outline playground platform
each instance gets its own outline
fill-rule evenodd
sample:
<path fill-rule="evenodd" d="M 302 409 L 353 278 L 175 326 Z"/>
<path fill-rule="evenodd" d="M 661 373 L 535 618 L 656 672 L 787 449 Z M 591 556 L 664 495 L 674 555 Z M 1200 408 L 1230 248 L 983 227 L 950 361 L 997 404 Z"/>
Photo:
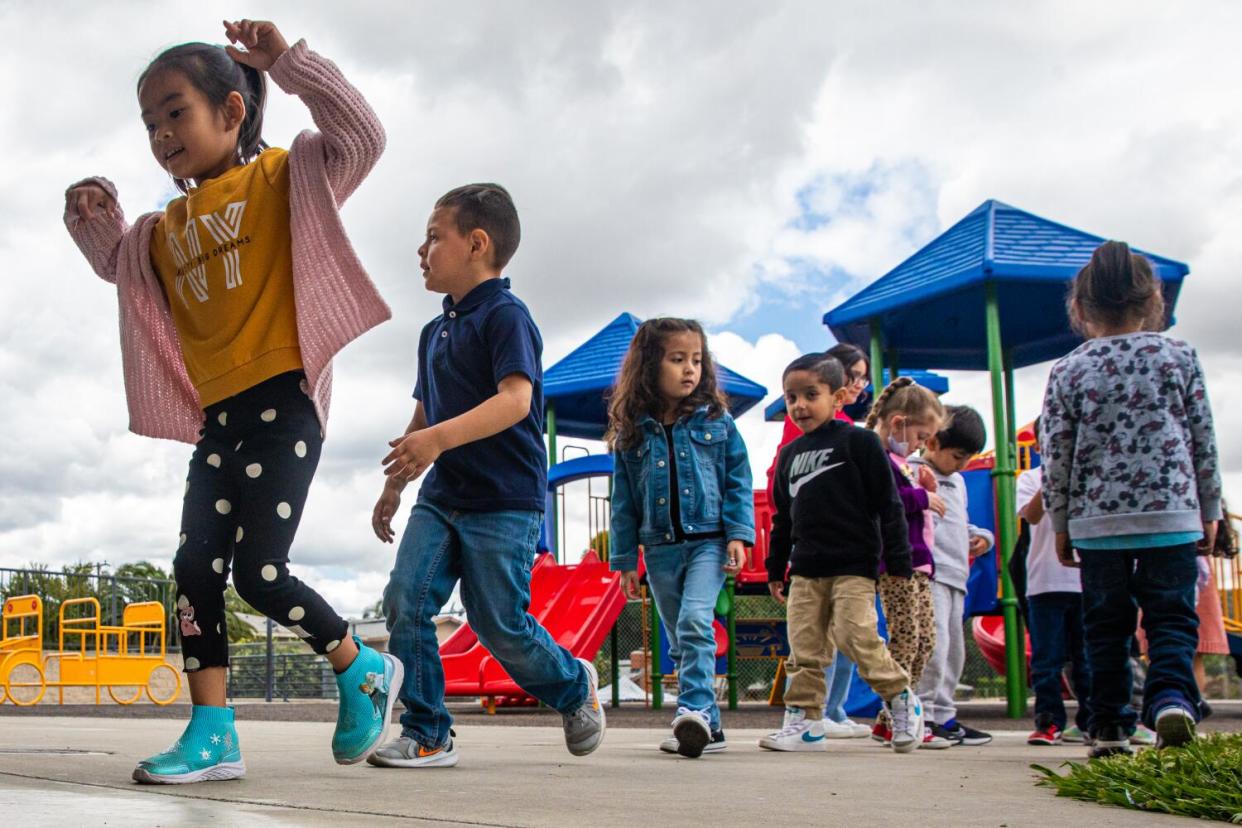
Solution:
<path fill-rule="evenodd" d="M 731 727 L 729 752 L 695 760 L 660 754 L 654 746 L 667 731 L 651 727 L 614 727 L 595 755 L 577 760 L 566 752 L 553 714 L 535 713 L 521 718 L 541 722 L 524 727 L 464 724 L 457 730 L 462 762 L 457 768 L 418 771 L 336 766 L 329 756 L 330 723 L 307 721 L 243 721 L 239 727 L 249 773 L 243 780 L 185 786 L 140 786 L 128 779 L 136 757 L 173 742 L 183 725 L 179 719 L 163 718 L 46 716 L 33 712 L 0 717 L 0 813 L 37 825 L 338 825 L 350 822 L 370 825 L 603 826 L 734 824 L 904 824 L 1007 827 L 1059 824 L 1150 826 L 1189 824 L 1182 819 L 1060 799 L 1033 784 L 1032 761 L 1052 766 L 1082 756 L 1081 746 L 1030 748 L 1016 722 L 989 746 L 897 756 L 865 739 L 832 744 L 827 754 L 770 754 L 754 745 L 763 728 Z"/>

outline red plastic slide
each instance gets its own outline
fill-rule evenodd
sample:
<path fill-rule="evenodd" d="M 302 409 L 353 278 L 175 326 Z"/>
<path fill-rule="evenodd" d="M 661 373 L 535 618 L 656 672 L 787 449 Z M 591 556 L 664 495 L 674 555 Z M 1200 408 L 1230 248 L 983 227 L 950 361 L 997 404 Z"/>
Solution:
<path fill-rule="evenodd" d="M 530 614 L 545 627 L 556 641 L 577 657 L 593 659 L 626 604 L 620 585 L 620 574 L 608 570 L 607 564 L 601 562 L 594 551 L 588 551 L 577 565 L 557 565 L 549 555 L 540 555 L 532 569 Z M 484 647 L 468 624 L 460 628 L 441 645 L 440 652 L 445 674 L 446 696 L 503 697 L 506 701 L 518 702 L 528 697 Z"/>
<path fill-rule="evenodd" d="M 999 676 L 1005 676 L 1007 667 L 1003 616 L 991 615 L 989 616 L 974 616 L 972 626 L 973 636 L 982 654 Z M 1025 646 L 1025 659 L 1029 677 L 1029 669 L 1031 654 L 1030 639 L 1024 628 Z"/>

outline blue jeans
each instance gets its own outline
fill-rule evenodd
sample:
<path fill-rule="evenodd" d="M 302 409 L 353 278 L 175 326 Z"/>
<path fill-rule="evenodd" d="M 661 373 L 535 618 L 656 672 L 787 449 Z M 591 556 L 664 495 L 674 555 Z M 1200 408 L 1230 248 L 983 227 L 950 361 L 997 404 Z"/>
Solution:
<path fill-rule="evenodd" d="M 834 656 L 832 663 L 824 668 L 826 684 L 826 696 L 824 710 L 825 717 L 836 723 L 844 722 L 848 717 L 844 707 L 845 700 L 848 695 L 852 681 L 853 662 L 837 649 Z"/>
<path fill-rule="evenodd" d="M 720 729 L 720 716 L 714 689 L 715 666 L 714 607 L 724 582 L 725 544 L 721 538 L 647 547 L 644 552 L 648 580 L 670 647 L 670 656 L 677 667 L 679 687 L 678 706 L 692 710 L 708 712 L 711 730 Z"/>
<path fill-rule="evenodd" d="M 1199 638 L 1195 596 L 1197 570 L 1194 544 L 1155 548 L 1126 550 L 1082 550 L 1082 584 L 1087 646 L 1092 676 L 1091 702 L 1091 731 L 1096 734 L 1103 726 L 1119 725 L 1130 731 L 1138 718 L 1129 704 L 1131 689 L 1130 646 L 1136 629 L 1137 613 L 1141 608 L 1148 645 L 1149 665 L 1144 686 L 1142 722 L 1153 728 L 1155 713 L 1171 704 L 1180 705 L 1198 721 L 1200 697 L 1191 666 Z"/>
<path fill-rule="evenodd" d="M 1071 664 L 1071 686 L 1079 703 L 1075 724 L 1086 733 L 1090 727 L 1090 697 L 1092 678 L 1085 645 L 1082 594 L 1073 592 L 1050 592 L 1028 596 L 1028 623 L 1032 649 L 1031 668 L 1032 688 L 1035 694 L 1035 726 L 1041 729 L 1051 722 L 1063 731 L 1067 723 L 1067 715 L 1062 696 L 1061 676 L 1066 662 Z"/>
<path fill-rule="evenodd" d="M 583 704 L 588 694 L 586 670 L 529 614 L 531 570 L 543 515 L 535 511 L 478 512 L 446 509 L 424 498 L 415 504 L 398 550 L 383 604 L 390 634 L 389 651 L 401 660 L 406 670 L 400 697 L 406 708 L 401 717 L 402 733 L 431 750 L 447 740 L 452 719 L 444 704 L 445 681 L 433 618 L 444 606 L 458 580 L 469 624 L 479 639 L 522 689 L 559 712 L 570 712 Z"/>

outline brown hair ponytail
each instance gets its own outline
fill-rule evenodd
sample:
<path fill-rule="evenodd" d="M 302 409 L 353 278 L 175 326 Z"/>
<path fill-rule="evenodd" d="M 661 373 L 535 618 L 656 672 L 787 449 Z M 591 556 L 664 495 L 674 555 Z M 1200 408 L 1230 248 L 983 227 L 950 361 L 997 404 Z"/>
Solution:
<path fill-rule="evenodd" d="M 1133 253 L 1125 242 L 1107 241 L 1095 250 L 1089 263 L 1080 270 L 1071 283 L 1067 299 L 1067 312 L 1073 329 L 1086 337 L 1088 323 L 1113 327 L 1120 327 L 1141 320 L 1146 330 L 1160 330 L 1164 328 L 1164 305 L 1161 281 L 1154 275 L 1152 266 L 1147 258 Z"/>
<path fill-rule="evenodd" d="M 896 414 L 900 414 L 918 423 L 932 418 L 944 419 L 944 408 L 934 393 L 924 387 L 917 385 L 911 377 L 903 376 L 895 379 L 887 385 L 876 399 L 865 421 L 865 427 L 873 430 L 880 420 Z"/>

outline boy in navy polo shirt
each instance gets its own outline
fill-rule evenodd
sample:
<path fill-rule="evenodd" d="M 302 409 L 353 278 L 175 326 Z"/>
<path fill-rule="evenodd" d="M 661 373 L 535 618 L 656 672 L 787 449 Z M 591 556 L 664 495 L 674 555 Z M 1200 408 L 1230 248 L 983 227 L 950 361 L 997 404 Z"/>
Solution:
<path fill-rule="evenodd" d="M 373 530 L 383 542 L 393 542 L 391 523 L 405 486 L 429 468 L 404 533 L 383 602 L 390 634 L 389 649 L 407 668 L 400 695 L 404 706 L 401 737 L 382 746 L 367 761 L 391 767 L 456 766 L 459 757 L 451 738 L 451 717 L 444 704 L 444 677 L 433 618 L 447 601 L 457 581 L 470 624 L 480 640 L 523 689 L 562 714 L 567 747 L 575 756 L 591 753 L 603 740 L 605 724 L 594 666 L 562 649 L 529 613 L 530 574 L 545 506 L 546 479 L 540 334 L 527 309 L 500 275 L 519 244 L 520 223 L 508 191 L 495 184 L 472 184 L 452 190 L 436 201 L 419 254 L 426 289 L 445 294 L 444 312 L 425 326 L 419 341 L 415 412 L 403 436 L 390 442 L 393 449 L 384 459 L 387 482 L 373 512 Z"/>

